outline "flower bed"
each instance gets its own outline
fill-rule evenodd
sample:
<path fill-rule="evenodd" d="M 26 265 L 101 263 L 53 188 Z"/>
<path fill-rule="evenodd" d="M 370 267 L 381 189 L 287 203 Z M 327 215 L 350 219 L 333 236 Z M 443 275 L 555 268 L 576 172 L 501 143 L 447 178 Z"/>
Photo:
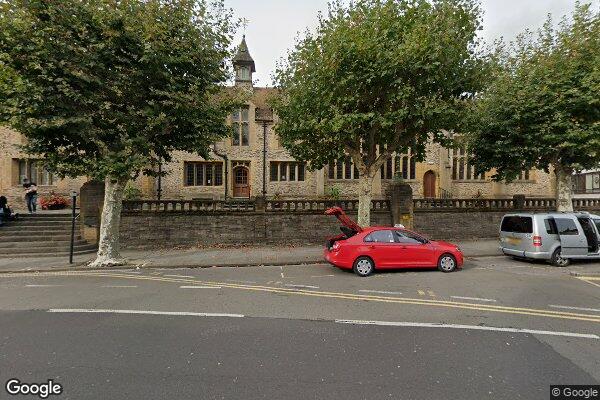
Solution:
<path fill-rule="evenodd" d="M 66 208 L 70 204 L 70 200 L 67 198 L 59 195 L 52 194 L 45 196 L 40 197 L 40 204 L 43 210 L 58 210 Z"/>

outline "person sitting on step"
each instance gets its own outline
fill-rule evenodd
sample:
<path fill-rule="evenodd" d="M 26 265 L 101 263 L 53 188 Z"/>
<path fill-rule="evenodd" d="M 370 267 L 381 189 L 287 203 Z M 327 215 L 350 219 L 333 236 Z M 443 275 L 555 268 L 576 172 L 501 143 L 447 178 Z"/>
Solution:
<path fill-rule="evenodd" d="M 4 222 L 17 220 L 16 219 L 18 218 L 18 214 L 13 214 L 12 209 L 9 207 L 7 199 L 5 196 L 0 196 L 0 225 L 1 227 L 4 223 Z"/>

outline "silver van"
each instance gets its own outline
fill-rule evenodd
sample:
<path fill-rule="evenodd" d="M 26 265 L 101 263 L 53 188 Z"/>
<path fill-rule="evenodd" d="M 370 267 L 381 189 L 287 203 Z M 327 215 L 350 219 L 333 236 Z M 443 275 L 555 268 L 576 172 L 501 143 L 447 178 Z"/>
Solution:
<path fill-rule="evenodd" d="M 563 267 L 569 265 L 571 259 L 600 259 L 600 216 L 583 212 L 569 213 L 515 213 L 505 215 L 502 219 L 500 229 L 500 249 L 503 254 L 519 258 L 548 260 L 554 265 Z"/>

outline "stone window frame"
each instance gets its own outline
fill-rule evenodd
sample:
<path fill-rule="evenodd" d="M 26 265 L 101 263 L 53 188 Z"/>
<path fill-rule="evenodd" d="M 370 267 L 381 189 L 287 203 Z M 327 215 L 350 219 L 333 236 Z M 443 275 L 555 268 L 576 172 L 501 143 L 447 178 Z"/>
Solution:
<path fill-rule="evenodd" d="M 486 172 L 475 175 L 475 169 L 473 165 L 469 160 L 470 156 L 465 147 L 456 147 L 449 150 L 451 170 L 451 178 L 453 182 L 483 183 L 487 182 Z"/>
<path fill-rule="evenodd" d="M 416 181 L 416 158 L 409 147 L 405 153 L 398 154 L 394 153 L 380 168 L 380 176 L 382 180 L 390 180 L 401 176 L 404 181 Z"/>
<path fill-rule="evenodd" d="M 13 158 L 13 165 L 16 169 L 17 174 L 16 177 L 16 181 L 13 181 L 13 186 L 19 186 L 23 184 L 23 178 L 27 177 L 30 182 L 35 182 L 37 186 L 56 186 L 56 182 L 58 178 L 56 175 L 50 172 L 44 167 L 42 159 L 22 158 Z"/>
<path fill-rule="evenodd" d="M 359 179 L 359 175 L 358 170 L 351 157 L 349 156 L 344 157 L 344 158 L 334 161 L 329 162 L 328 167 L 328 181 L 346 181 L 355 180 Z"/>
<path fill-rule="evenodd" d="M 514 182 L 517 183 L 536 183 L 534 170 L 522 170 L 517 177 Z"/>
<path fill-rule="evenodd" d="M 294 183 L 295 182 L 304 182 L 306 178 L 306 163 L 297 161 L 269 161 L 269 178 L 270 182 Z M 284 175 L 285 179 L 282 179 L 282 175 Z"/>
<path fill-rule="evenodd" d="M 231 145 L 238 147 L 243 146 L 245 147 L 250 145 L 249 118 L 249 113 L 250 107 L 246 105 L 237 109 L 232 112 L 231 117 L 233 132 L 232 134 Z"/>
<path fill-rule="evenodd" d="M 183 176 L 183 181 L 184 187 L 216 187 L 223 186 L 223 161 L 184 161 Z M 190 185 L 190 167 L 192 167 L 191 183 Z M 210 180 L 208 180 L 208 170 L 210 173 Z"/>
<path fill-rule="evenodd" d="M 237 68 L 236 75 L 236 79 L 240 80 L 249 81 L 251 78 L 250 66 L 240 66 Z"/>

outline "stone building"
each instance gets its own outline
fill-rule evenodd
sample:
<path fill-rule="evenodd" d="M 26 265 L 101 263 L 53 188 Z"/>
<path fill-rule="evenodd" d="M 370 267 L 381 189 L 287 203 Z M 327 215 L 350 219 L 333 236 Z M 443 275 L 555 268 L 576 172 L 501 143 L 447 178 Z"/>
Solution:
<path fill-rule="evenodd" d="M 244 37 L 233 60 L 235 75 L 235 87 L 249 92 L 249 98 L 245 106 L 231 115 L 228 122 L 234 126 L 234 136 L 215 144 L 212 159 L 206 160 L 194 154 L 182 152 L 175 154 L 172 162 L 164 164 L 162 168 L 170 173 L 160 181 L 161 198 L 203 199 L 250 198 L 264 195 L 270 198 L 313 198 L 327 196 L 334 191 L 345 197 L 355 197 L 358 189 L 358 173 L 350 158 L 333 162 L 321 170 L 310 171 L 305 163 L 296 162 L 281 145 L 273 129 L 277 119 L 268 104 L 268 98 L 274 94 L 275 89 L 253 86 L 252 75 L 256 69 Z M 483 197 L 511 197 L 515 194 L 524 194 L 531 197 L 554 197 L 554 181 L 548 173 L 534 170 L 523 172 L 518 180 L 509 184 L 492 182 L 490 173 L 476 176 L 468 161 L 468 154 L 461 150 L 444 148 L 432 142 L 428 145 L 425 160 L 417 163 L 411 153 L 394 155 L 382 168 L 374 183 L 374 197 L 384 197 L 389 184 L 399 177 L 412 186 L 415 197 L 458 197 L 462 198 Z M 156 197 L 159 187 L 158 180 L 144 186 L 152 189 L 153 193 L 145 191 L 144 195 L 149 198 Z"/>
<path fill-rule="evenodd" d="M 234 90 L 247 91 L 248 99 L 244 107 L 232 113 L 227 122 L 234 126 L 234 135 L 215 144 L 210 159 L 204 159 L 196 154 L 181 152 L 173 153 L 173 160 L 160 166 L 168 175 L 161 178 L 139 177 L 136 182 L 144 198 L 154 199 L 159 196 L 163 199 L 206 199 L 253 198 L 264 195 L 269 198 L 317 198 L 331 195 L 332 191 L 343 197 L 356 197 L 358 186 L 358 172 L 349 158 L 335 161 L 321 170 L 310 171 L 305 163 L 295 161 L 281 145 L 273 129 L 278 120 L 267 103 L 269 98 L 275 93 L 273 88 L 253 86 L 252 75 L 256 69 L 244 37 L 233 60 L 235 75 Z M 523 172 L 519 180 L 509 184 L 492 182 L 489 174 L 475 175 L 465 152 L 457 149 L 447 149 L 435 143 L 429 143 L 424 162 L 417 162 L 410 152 L 395 155 L 383 166 L 373 182 L 374 198 L 383 198 L 391 182 L 399 177 L 412 186 L 414 197 L 448 197 L 461 198 L 484 197 L 511 197 L 515 194 L 523 194 L 529 197 L 554 197 L 554 177 L 544 172 L 535 170 Z M 45 171 L 40 161 L 30 159 L 15 147 L 23 140 L 18 133 L 0 127 L 0 133 L 7 143 L 0 154 L 0 193 L 7 195 L 14 202 L 22 197 L 21 179 L 24 175 L 38 181 L 41 193 L 55 192 L 65 194 L 81 185 L 86 179 L 60 180 Z"/>
<path fill-rule="evenodd" d="M 68 197 L 72 190 L 78 190 L 87 179 L 83 177 L 76 179 L 61 179 L 49 172 L 44 167 L 43 160 L 36 159 L 22 152 L 19 147 L 24 143 L 24 137 L 19 133 L 4 127 L 0 127 L 0 195 L 6 196 L 11 207 L 20 211 L 26 210 L 26 206 L 24 198 L 24 191 L 22 184 L 25 177 L 37 184 L 39 197 L 54 193 Z"/>

